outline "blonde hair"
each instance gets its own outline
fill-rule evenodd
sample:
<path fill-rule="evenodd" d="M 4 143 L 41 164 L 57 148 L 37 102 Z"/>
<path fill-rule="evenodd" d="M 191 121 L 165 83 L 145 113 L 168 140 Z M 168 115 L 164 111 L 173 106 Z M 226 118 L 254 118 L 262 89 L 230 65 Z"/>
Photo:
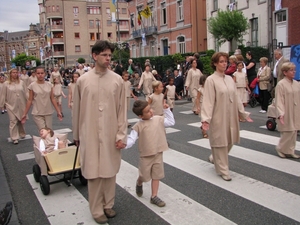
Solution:
<path fill-rule="evenodd" d="M 162 82 L 160 81 L 156 81 L 158 80 L 152 82 L 152 87 L 154 91 L 161 83 L 162 85 Z"/>
<path fill-rule="evenodd" d="M 266 65 L 268 61 L 268 58 L 266 57 L 261 57 L 259 61 L 261 62 L 262 60 Z"/>
<path fill-rule="evenodd" d="M 12 76 L 11 75 L 12 71 L 14 71 L 14 70 L 18 72 L 19 71 L 15 68 L 14 68 L 10 70 L 9 73 L 8 79 L 8 83 L 11 84 L 12 80 Z M 20 79 L 18 75 L 16 79 L 17 81 L 15 82 L 19 83 L 20 81 Z"/>
<path fill-rule="evenodd" d="M 51 129 L 47 127 L 43 127 L 45 128 L 41 128 L 40 131 L 44 129 L 44 130 L 49 131 L 51 137 L 53 137 L 54 133 L 55 132 Z"/>
<path fill-rule="evenodd" d="M 237 61 L 237 57 L 234 55 L 232 55 L 228 58 L 231 59 L 235 62 Z"/>
<path fill-rule="evenodd" d="M 294 63 L 290 62 L 286 62 L 282 64 L 281 70 L 282 72 L 286 72 L 291 69 L 296 67 Z"/>
<path fill-rule="evenodd" d="M 157 71 L 156 70 L 152 70 L 152 74 L 155 75 L 157 75 Z"/>

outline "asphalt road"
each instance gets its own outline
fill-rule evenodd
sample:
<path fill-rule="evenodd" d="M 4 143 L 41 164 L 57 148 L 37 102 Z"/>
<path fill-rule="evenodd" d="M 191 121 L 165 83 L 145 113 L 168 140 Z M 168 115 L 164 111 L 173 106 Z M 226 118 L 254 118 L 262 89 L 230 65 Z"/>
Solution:
<path fill-rule="evenodd" d="M 116 200 L 114 208 L 118 214 L 115 218 L 109 220 L 109 224 L 123 225 L 140 224 L 264 224 L 300 224 L 299 209 L 300 203 L 299 160 L 289 159 L 278 159 L 274 147 L 277 143 L 278 132 L 260 128 L 267 122 L 266 114 L 259 114 L 260 107 L 253 108 L 247 107 L 246 110 L 250 112 L 254 123 L 241 123 L 240 128 L 242 135 L 241 141 L 232 152 L 229 159 L 232 182 L 225 182 L 215 174 L 213 165 L 207 162 L 210 151 L 206 140 L 204 140 L 196 123 L 200 121 L 198 116 L 189 113 L 191 106 L 190 102 L 181 101 L 174 107 L 175 126 L 167 131 L 167 137 L 171 150 L 164 153 L 165 167 L 165 176 L 160 187 L 159 195 L 168 205 L 164 208 L 158 208 L 151 205 L 148 198 L 150 183 L 145 184 L 145 198 L 137 198 L 134 193 L 135 179 L 137 175 L 138 155 L 137 143 L 132 149 L 123 150 L 122 159 L 122 167 L 117 179 Z M 0 115 L 0 155 L 11 192 L 14 204 L 20 224 L 28 225 L 65 224 L 93 224 L 88 209 L 83 218 L 76 223 L 70 222 L 61 209 L 59 214 L 50 213 L 53 208 L 58 208 L 64 204 L 79 210 L 81 206 L 76 201 L 76 197 L 71 196 L 58 198 L 60 192 L 71 190 L 81 196 L 85 205 L 88 199 L 87 187 L 80 184 L 79 180 L 74 180 L 74 187 L 69 187 L 63 184 L 51 185 L 51 191 L 49 196 L 37 195 L 41 191 L 30 184 L 30 179 L 35 162 L 33 158 L 18 161 L 17 155 L 33 151 L 33 143 L 32 139 L 21 140 L 17 146 L 8 141 L 9 134 L 8 127 L 8 114 Z M 63 98 L 63 112 L 65 116 L 61 123 L 55 116 L 53 122 L 54 130 L 71 128 L 71 113 L 67 106 L 67 100 Z M 38 135 L 36 127 L 30 115 L 30 120 L 26 124 L 26 132 L 31 135 Z M 130 111 L 127 119 L 134 119 L 137 117 Z M 73 134 L 69 133 L 70 140 Z M 46 202 L 51 202 L 51 206 Z"/>

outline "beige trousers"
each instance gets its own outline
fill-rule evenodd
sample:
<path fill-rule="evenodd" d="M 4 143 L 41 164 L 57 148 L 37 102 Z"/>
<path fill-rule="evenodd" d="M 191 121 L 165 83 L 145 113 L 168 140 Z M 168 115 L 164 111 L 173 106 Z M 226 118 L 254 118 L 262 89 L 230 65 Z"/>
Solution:
<path fill-rule="evenodd" d="M 43 128 L 47 127 L 51 129 L 52 129 L 52 114 L 48 115 L 32 115 L 33 117 L 33 119 L 36 124 L 38 128 L 38 131 Z"/>
<path fill-rule="evenodd" d="M 104 178 L 88 179 L 88 190 L 89 202 L 90 210 L 92 215 L 95 219 L 100 217 L 105 214 L 104 213 L 104 209 L 110 209 L 113 207 L 115 198 L 116 180 L 116 176 L 109 178 Z"/>
<path fill-rule="evenodd" d="M 197 99 L 197 90 L 195 89 L 191 90 L 190 91 L 190 96 L 192 99 L 193 104 L 192 111 L 195 111 L 193 112 L 197 111 L 196 101 Z"/>
<path fill-rule="evenodd" d="M 287 131 L 285 132 L 280 132 L 281 137 L 280 138 L 278 145 L 276 146 L 276 150 L 284 154 L 294 154 L 295 152 L 295 148 L 297 137 L 297 131 Z"/>
<path fill-rule="evenodd" d="M 229 168 L 228 155 L 233 145 L 231 144 L 227 145 L 229 146 L 221 147 L 212 147 L 212 153 L 215 169 L 217 174 L 220 175 L 229 175 Z"/>
<path fill-rule="evenodd" d="M 10 122 L 9 127 L 10 136 L 12 140 L 17 140 L 22 137 L 25 137 L 26 133 L 25 132 L 24 126 L 14 114 L 11 110 L 7 109 L 7 111 L 9 118 Z"/>

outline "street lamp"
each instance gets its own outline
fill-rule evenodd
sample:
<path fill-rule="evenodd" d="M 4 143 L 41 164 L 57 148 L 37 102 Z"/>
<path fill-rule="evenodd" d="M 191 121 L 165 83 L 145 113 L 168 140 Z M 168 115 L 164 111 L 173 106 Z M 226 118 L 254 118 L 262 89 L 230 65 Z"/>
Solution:
<path fill-rule="evenodd" d="M 97 40 L 100 40 L 100 36 L 99 29 L 100 21 L 97 17 L 96 19 L 97 23 L 97 30 L 98 28 L 97 36 Z"/>

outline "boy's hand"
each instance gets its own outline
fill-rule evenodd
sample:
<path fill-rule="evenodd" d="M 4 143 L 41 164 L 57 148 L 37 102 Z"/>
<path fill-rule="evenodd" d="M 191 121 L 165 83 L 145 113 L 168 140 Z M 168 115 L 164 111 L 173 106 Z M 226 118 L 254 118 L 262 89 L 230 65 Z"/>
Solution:
<path fill-rule="evenodd" d="M 116 148 L 120 150 L 121 149 L 125 148 L 126 147 L 126 143 L 125 145 L 120 139 L 118 142 L 117 140 L 115 147 L 116 145 Z"/>
<path fill-rule="evenodd" d="M 165 103 L 164 102 L 163 108 L 165 109 L 169 108 L 169 105 Z"/>

